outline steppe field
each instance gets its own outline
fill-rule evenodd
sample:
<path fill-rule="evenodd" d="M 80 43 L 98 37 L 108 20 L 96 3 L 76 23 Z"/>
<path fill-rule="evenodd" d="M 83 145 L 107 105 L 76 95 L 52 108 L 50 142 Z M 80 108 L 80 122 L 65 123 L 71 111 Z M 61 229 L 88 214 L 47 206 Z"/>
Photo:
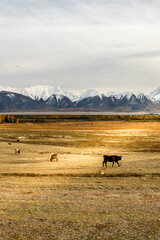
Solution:
<path fill-rule="evenodd" d="M 156 240 L 160 239 L 160 122 L 154 122 L 93 121 L 75 121 L 63 121 L 48 123 L 38 123 L 0 124 L 0 240 L 28 240 L 32 239 L 37 240 L 69 240 L 84 239 L 93 240 L 97 239 L 108 240 L 130 240 L 134 239 L 141 240 Z M 119 162 L 121 166 L 115 164 L 113 168 L 110 162 L 107 168 L 102 168 L 103 154 L 112 154 L 121 155 L 123 160 Z M 57 153 L 59 162 L 50 162 L 49 157 L 51 153 Z M 20 155 L 14 153 L 17 147 L 21 150 Z M 19 137 L 20 142 L 16 142 Z"/>

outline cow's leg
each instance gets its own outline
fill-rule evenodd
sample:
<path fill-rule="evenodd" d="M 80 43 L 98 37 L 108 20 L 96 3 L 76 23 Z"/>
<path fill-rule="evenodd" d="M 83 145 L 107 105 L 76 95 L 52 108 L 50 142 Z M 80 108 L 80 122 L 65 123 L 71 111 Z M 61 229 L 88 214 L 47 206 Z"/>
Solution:
<path fill-rule="evenodd" d="M 103 168 L 105 164 L 105 167 L 107 167 L 107 161 L 103 161 Z"/>
<path fill-rule="evenodd" d="M 117 160 L 118 167 L 119 166 L 120 168 L 120 165 Z"/>
<path fill-rule="evenodd" d="M 114 165 L 114 160 L 112 166 L 113 168 Z"/>

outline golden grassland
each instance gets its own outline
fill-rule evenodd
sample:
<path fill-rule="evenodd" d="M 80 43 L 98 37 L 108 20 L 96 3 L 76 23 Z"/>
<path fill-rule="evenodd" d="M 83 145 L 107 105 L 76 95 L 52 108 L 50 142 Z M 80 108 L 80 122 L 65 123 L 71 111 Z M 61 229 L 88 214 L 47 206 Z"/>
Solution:
<path fill-rule="evenodd" d="M 117 240 L 138 239 L 151 239 L 156 240 L 160 238 L 160 123 L 156 122 L 132 122 L 114 121 L 110 122 L 98 121 L 75 121 L 65 121 L 35 124 L 31 123 L 11 124 L 0 124 L 0 239 L 17 239 L 22 240 L 34 239 L 38 240 L 43 239 L 109 239 Z M 108 163 L 108 168 L 102 168 L 103 154 L 113 154 L 122 155 L 123 159 L 120 163 L 121 167 L 115 164 L 113 168 L 111 163 Z M 49 156 L 51 152 L 58 153 L 59 162 L 49 162 Z M 14 150 L 16 147 L 21 149 L 21 155 L 15 155 Z M 19 136 L 20 142 L 16 142 Z M 7 145 L 10 141 L 11 145 Z"/>

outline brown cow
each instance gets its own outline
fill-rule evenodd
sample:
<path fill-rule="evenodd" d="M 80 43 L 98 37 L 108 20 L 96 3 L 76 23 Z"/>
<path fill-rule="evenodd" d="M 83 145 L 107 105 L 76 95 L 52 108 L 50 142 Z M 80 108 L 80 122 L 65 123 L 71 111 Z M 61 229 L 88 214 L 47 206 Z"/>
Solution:
<path fill-rule="evenodd" d="M 52 153 L 50 156 L 50 160 L 49 158 L 50 162 L 56 161 L 57 163 L 58 161 L 58 154 Z"/>
<path fill-rule="evenodd" d="M 112 166 L 112 168 L 115 162 L 118 164 L 119 168 L 120 166 L 118 162 L 118 161 L 123 159 L 122 158 L 121 156 L 113 155 L 104 155 L 103 158 L 104 158 L 103 165 L 104 168 L 104 164 L 107 168 L 107 162 L 113 162 Z"/>

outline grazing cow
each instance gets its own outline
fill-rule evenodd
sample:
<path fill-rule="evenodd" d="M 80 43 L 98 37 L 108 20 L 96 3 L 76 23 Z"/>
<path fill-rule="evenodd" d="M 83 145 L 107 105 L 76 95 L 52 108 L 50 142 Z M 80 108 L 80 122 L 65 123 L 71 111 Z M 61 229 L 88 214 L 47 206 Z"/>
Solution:
<path fill-rule="evenodd" d="M 15 154 L 20 154 L 20 149 L 15 149 Z"/>
<path fill-rule="evenodd" d="M 54 153 L 53 152 L 50 156 L 50 160 L 49 158 L 50 162 L 56 161 L 57 163 L 58 161 L 58 155 Z"/>
<path fill-rule="evenodd" d="M 118 161 L 123 159 L 122 158 L 121 156 L 113 155 L 104 155 L 103 158 L 104 158 L 103 165 L 104 168 L 104 163 L 107 168 L 107 162 L 113 162 L 112 166 L 112 168 L 115 162 L 116 162 L 120 168 L 120 166 L 118 162 Z"/>

